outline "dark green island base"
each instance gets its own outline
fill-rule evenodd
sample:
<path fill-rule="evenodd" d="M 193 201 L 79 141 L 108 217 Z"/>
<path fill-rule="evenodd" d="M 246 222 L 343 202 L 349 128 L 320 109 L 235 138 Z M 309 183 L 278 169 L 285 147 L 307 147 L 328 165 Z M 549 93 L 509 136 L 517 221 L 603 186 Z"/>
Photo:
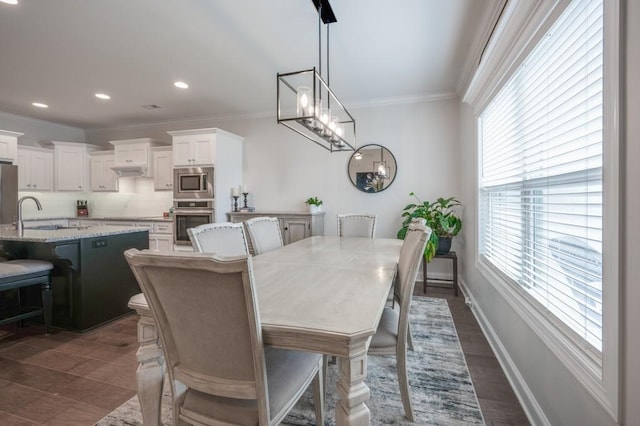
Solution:
<path fill-rule="evenodd" d="M 2 256 L 12 259 L 17 258 L 47 260 L 54 264 L 51 286 L 53 294 L 53 326 L 73 331 L 83 332 L 122 316 L 131 312 L 127 305 L 130 298 L 141 291 L 123 255 L 124 251 L 130 248 L 144 249 L 148 247 L 149 235 L 146 229 L 123 227 L 96 227 L 85 229 L 44 230 L 25 230 L 22 236 L 18 236 L 14 231 L 4 230 L 0 232 L 0 242 L 2 246 Z"/>

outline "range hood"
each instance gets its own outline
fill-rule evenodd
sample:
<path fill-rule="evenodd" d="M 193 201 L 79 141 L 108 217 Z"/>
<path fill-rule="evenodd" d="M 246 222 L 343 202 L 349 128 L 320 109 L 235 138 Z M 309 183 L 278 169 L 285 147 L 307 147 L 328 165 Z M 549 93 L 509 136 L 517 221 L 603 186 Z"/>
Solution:
<path fill-rule="evenodd" d="M 120 177 L 135 177 L 146 176 L 147 174 L 148 165 L 144 164 L 140 164 L 136 165 L 115 165 L 110 168 Z"/>

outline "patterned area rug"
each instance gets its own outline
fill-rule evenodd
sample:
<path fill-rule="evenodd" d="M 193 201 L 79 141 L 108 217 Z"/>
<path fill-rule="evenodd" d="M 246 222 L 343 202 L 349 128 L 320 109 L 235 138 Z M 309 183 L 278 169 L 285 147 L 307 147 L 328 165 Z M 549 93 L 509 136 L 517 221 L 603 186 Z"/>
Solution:
<path fill-rule="evenodd" d="M 414 297 L 411 311 L 411 321 L 415 350 L 408 353 L 408 365 L 412 399 L 417 425 L 485 425 L 446 300 L 433 298 Z M 366 403 L 371 412 L 371 425 L 412 424 L 405 419 L 400 397 L 394 357 L 370 356 L 368 360 L 368 372 L 366 382 L 371 390 L 371 399 Z M 137 397 L 134 397 L 99 422 L 99 426 L 128 425 L 143 425 Z M 311 395 L 309 390 L 284 421 L 285 425 L 307 425 L 316 424 Z M 326 424 L 335 425 L 335 417 L 337 365 L 330 365 L 327 379 Z M 162 425 L 171 425 L 170 393 L 165 385 L 162 409 Z"/>

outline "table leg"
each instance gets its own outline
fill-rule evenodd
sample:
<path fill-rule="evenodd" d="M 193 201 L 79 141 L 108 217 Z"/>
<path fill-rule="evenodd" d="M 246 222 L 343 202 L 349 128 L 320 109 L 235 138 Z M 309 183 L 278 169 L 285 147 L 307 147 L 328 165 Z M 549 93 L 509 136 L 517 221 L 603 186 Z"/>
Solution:
<path fill-rule="evenodd" d="M 338 361 L 339 373 L 340 377 L 337 383 L 337 391 L 339 398 L 335 411 L 336 425 L 355 425 L 362 426 L 370 424 L 370 412 L 365 403 L 370 399 L 370 391 L 368 387 L 364 382 L 367 371 L 367 356 L 365 350 L 362 354 L 348 358 L 339 357 Z"/>
<path fill-rule="evenodd" d="M 137 381 L 137 393 L 141 409 L 144 425 L 160 425 L 161 404 L 164 374 L 164 360 L 155 323 L 149 312 L 142 314 L 139 310 L 140 317 L 137 330 L 138 336 L 138 341 L 140 346 L 137 352 L 137 358 L 139 363 L 136 375 Z"/>

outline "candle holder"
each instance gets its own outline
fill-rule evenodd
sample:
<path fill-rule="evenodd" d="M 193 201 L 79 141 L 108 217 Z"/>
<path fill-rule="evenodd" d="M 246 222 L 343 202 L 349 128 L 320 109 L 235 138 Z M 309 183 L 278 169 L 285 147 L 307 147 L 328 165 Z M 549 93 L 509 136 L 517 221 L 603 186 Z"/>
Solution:
<path fill-rule="evenodd" d="M 244 206 L 242 207 L 247 208 L 248 208 L 247 198 L 248 194 L 248 192 L 243 192 L 242 195 L 243 193 L 244 201 L 243 199 Z"/>
<path fill-rule="evenodd" d="M 234 194 L 233 199 L 234 199 L 233 210 L 234 212 L 238 212 L 238 202 L 239 196 L 235 196 Z"/>

